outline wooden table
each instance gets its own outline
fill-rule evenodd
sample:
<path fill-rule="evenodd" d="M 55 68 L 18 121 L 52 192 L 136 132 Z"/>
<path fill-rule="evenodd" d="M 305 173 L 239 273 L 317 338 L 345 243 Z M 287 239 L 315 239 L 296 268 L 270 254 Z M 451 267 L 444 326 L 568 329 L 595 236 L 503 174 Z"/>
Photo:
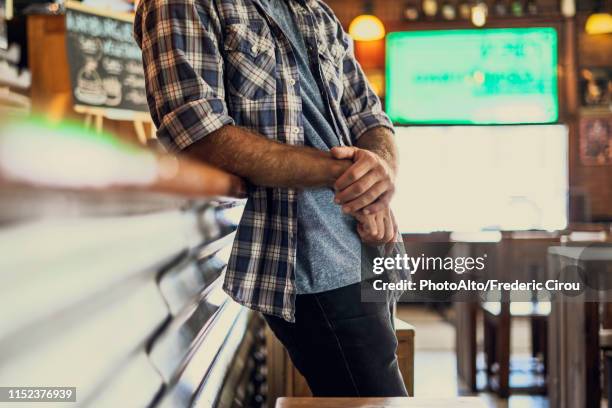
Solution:
<path fill-rule="evenodd" d="M 608 301 L 610 295 L 602 291 L 596 299 L 591 296 L 580 295 L 552 302 L 548 337 L 549 351 L 549 379 L 548 383 L 550 408 L 566 408 L 581 407 L 592 408 L 599 407 L 601 398 L 600 375 L 600 357 L 599 336 L 600 324 L 599 303 Z M 549 273 L 551 278 L 556 278 L 562 270 L 567 274 L 581 272 L 584 277 L 598 275 L 603 277 L 612 275 L 612 246 L 599 248 L 591 246 L 588 250 L 580 247 L 553 247 L 549 249 Z"/>
<path fill-rule="evenodd" d="M 473 397 L 452 398 L 444 399 L 410 398 L 403 398 L 398 397 L 394 398 L 279 398 L 276 403 L 276 408 L 375 408 L 396 407 L 419 408 L 485 408 L 486 406 L 481 398 Z"/>

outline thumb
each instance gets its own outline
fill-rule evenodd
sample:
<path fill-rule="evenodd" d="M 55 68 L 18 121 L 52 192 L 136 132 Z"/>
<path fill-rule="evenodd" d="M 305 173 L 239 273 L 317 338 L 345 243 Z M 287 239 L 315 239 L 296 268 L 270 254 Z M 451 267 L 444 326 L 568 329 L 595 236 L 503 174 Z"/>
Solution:
<path fill-rule="evenodd" d="M 331 149 L 331 153 L 333 158 L 338 159 L 353 159 L 356 149 L 353 147 L 347 146 L 344 146 L 340 147 L 335 147 Z"/>
<path fill-rule="evenodd" d="M 372 216 L 368 216 L 364 214 L 360 211 L 353 215 L 356 220 L 357 220 L 359 224 L 364 224 L 368 222 L 368 219 Z"/>

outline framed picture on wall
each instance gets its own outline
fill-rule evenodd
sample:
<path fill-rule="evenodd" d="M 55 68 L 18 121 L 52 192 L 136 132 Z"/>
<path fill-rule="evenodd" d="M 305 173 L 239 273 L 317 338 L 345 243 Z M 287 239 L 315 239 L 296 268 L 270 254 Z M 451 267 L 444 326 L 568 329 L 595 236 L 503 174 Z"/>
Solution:
<path fill-rule="evenodd" d="M 581 102 L 583 107 L 588 108 L 599 108 L 610 109 L 612 112 L 612 67 L 608 68 L 583 68 L 580 72 L 580 82 Z"/>
<path fill-rule="evenodd" d="M 580 155 L 581 163 L 588 166 L 605 165 L 612 165 L 612 116 L 604 116 L 600 117 L 585 117 L 581 119 L 580 126 Z"/>

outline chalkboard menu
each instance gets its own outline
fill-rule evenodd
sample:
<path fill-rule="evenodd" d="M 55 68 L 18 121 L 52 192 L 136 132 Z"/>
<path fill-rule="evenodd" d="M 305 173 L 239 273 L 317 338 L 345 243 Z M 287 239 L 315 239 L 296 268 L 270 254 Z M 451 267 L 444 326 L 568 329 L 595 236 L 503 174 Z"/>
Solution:
<path fill-rule="evenodd" d="M 148 112 L 145 90 L 145 83 L 140 50 L 132 37 L 133 22 L 131 16 L 118 14 L 100 12 L 77 3 L 68 2 L 66 8 L 67 50 L 73 96 L 75 105 L 80 105 L 139 112 Z"/>

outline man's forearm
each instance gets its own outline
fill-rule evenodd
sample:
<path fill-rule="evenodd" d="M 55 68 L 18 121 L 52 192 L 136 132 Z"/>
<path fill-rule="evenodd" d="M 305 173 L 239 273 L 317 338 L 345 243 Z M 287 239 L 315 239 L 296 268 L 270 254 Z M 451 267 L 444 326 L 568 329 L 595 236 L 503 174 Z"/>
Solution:
<path fill-rule="evenodd" d="M 398 167 L 398 152 L 393 133 L 390 129 L 380 126 L 367 131 L 358 139 L 355 145 L 357 147 L 374 152 L 384 160 L 395 173 L 397 173 Z"/>
<path fill-rule="evenodd" d="M 186 149 L 185 153 L 195 158 L 209 163 L 229 172 L 242 177 L 259 186 L 272 187 L 300 188 L 332 186 L 335 181 L 352 163 L 348 160 L 336 160 L 329 153 L 308 147 L 283 144 L 269 139 L 245 129 L 234 126 L 226 126 L 210 134 Z"/>

